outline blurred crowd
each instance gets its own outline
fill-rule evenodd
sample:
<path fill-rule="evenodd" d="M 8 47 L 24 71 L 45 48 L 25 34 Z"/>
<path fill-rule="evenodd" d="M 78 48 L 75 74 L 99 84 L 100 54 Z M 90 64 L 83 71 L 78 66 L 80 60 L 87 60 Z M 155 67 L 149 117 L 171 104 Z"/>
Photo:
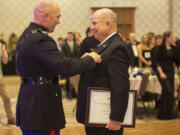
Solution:
<path fill-rule="evenodd" d="M 179 38 L 175 38 L 173 33 L 170 31 L 165 32 L 157 35 L 152 32 L 142 35 L 141 41 L 137 41 L 135 33 L 130 33 L 128 38 L 125 38 L 122 33 L 119 33 L 120 37 L 124 40 L 128 47 L 131 59 L 130 64 L 130 68 L 138 68 L 141 75 L 143 75 L 143 71 L 150 71 L 151 74 L 157 76 L 162 88 L 162 94 L 160 95 L 150 93 L 146 93 L 146 96 L 149 98 L 148 96 L 153 97 L 153 100 L 155 100 L 156 105 L 155 105 L 158 110 L 157 119 L 172 119 L 176 118 L 176 116 L 174 108 L 175 104 L 175 100 L 174 93 L 175 93 L 174 86 L 174 77 L 176 70 L 179 71 L 180 57 L 180 42 Z M 100 43 L 93 36 L 90 27 L 86 31 L 86 38 L 84 39 L 81 38 L 80 33 L 76 32 L 75 33 L 71 32 L 67 32 L 67 36 L 64 40 L 61 36 L 57 41 L 58 43 L 57 45 L 59 49 L 65 55 L 71 57 L 76 57 L 76 58 L 80 57 L 83 53 L 92 51 Z M 66 85 L 67 94 L 67 98 L 70 99 L 76 97 L 78 82 L 79 77 L 77 75 L 74 80 L 71 78 L 66 78 L 67 82 Z M 75 81 L 76 79 L 76 83 L 72 83 Z M 179 105 L 179 111 L 180 109 L 180 103 Z"/>
<path fill-rule="evenodd" d="M 153 75 L 157 75 L 157 76 L 162 87 L 162 94 L 160 97 L 156 95 L 156 108 L 159 108 L 159 112 L 157 117 L 160 119 L 171 119 L 175 117 L 173 112 L 174 100 L 174 81 L 175 69 L 179 67 L 180 49 L 180 40 L 178 37 L 174 37 L 174 35 L 171 31 L 167 31 L 161 34 L 156 34 L 152 32 L 142 35 L 141 41 L 137 41 L 135 32 L 130 33 L 128 38 L 125 38 L 122 33 L 119 33 L 120 37 L 124 40 L 128 47 L 131 59 L 130 63 L 130 67 L 133 68 L 135 67 L 141 70 L 144 69 L 149 69 Z M 86 52 L 91 52 L 99 43 L 99 41 L 95 39 L 92 32 L 89 26 L 86 31 L 86 36 L 83 40 L 79 32 L 68 32 L 66 38 L 60 37 L 57 40 L 57 46 L 58 50 L 62 52 L 66 56 L 75 58 L 79 58 Z M 78 90 L 78 84 L 80 76 L 77 75 L 72 77 L 65 77 L 61 76 L 60 79 L 66 80 L 65 87 L 66 93 L 66 97 L 69 99 L 76 98 Z M 18 37 L 15 33 L 12 33 L 9 38 L 8 44 L 3 39 L 3 34 L 0 38 L 0 43 L 6 46 L 9 60 L 11 62 L 12 60 L 15 69 L 15 50 Z M 179 107 L 180 110 L 180 104 Z"/>

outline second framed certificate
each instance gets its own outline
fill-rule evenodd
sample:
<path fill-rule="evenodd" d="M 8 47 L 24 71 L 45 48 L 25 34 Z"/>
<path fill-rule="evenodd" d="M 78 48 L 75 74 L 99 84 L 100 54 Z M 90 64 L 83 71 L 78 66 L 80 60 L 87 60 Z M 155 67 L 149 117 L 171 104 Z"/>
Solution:
<path fill-rule="evenodd" d="M 86 125 L 97 126 L 106 126 L 107 123 L 109 119 L 110 111 L 110 89 L 106 88 L 101 88 L 97 87 L 97 88 L 90 87 L 89 89 L 88 87 L 88 98 L 86 112 Z M 128 105 L 124 120 L 122 124 L 122 127 L 135 127 L 135 119 L 136 101 L 136 91 L 129 91 L 129 94 Z"/>

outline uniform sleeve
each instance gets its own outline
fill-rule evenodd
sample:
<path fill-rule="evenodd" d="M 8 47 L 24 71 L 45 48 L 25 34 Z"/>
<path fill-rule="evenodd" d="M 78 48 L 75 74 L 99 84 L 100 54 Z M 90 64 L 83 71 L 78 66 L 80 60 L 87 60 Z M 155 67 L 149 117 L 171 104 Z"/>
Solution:
<path fill-rule="evenodd" d="M 51 70 L 57 74 L 59 74 L 65 76 L 70 76 L 81 73 L 87 71 L 91 69 L 96 65 L 92 57 L 88 56 L 82 59 L 75 59 L 66 57 L 59 51 L 58 50 L 56 46 L 57 46 L 54 40 L 50 38 L 46 37 L 38 41 L 36 48 L 33 49 L 33 54 L 35 58 L 36 59 L 41 63 L 45 65 Z"/>
<path fill-rule="evenodd" d="M 107 66 L 108 73 L 109 75 L 111 91 L 111 108 L 110 119 L 123 122 L 125 114 L 127 109 L 128 101 L 129 82 L 129 77 L 128 70 L 130 58 L 127 48 L 124 46 L 119 46 L 121 47 L 117 48 L 113 51 Z"/>

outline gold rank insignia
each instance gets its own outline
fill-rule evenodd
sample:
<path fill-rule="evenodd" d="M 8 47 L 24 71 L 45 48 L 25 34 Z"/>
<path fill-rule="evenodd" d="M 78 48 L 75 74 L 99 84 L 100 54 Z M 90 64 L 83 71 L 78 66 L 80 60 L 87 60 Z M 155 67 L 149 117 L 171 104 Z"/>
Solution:
<path fill-rule="evenodd" d="M 44 34 L 48 34 L 48 32 L 43 30 L 40 28 L 38 28 L 38 32 L 39 31 Z"/>
<path fill-rule="evenodd" d="M 32 33 L 33 34 L 34 34 L 38 31 L 35 29 L 31 31 Z"/>

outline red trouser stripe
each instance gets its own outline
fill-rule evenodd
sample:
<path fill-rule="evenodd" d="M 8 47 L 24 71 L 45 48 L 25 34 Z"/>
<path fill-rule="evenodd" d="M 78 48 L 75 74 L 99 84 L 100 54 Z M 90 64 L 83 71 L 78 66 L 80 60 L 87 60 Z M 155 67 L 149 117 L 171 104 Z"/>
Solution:
<path fill-rule="evenodd" d="M 51 130 L 50 133 L 50 135 L 55 135 L 55 130 Z"/>

